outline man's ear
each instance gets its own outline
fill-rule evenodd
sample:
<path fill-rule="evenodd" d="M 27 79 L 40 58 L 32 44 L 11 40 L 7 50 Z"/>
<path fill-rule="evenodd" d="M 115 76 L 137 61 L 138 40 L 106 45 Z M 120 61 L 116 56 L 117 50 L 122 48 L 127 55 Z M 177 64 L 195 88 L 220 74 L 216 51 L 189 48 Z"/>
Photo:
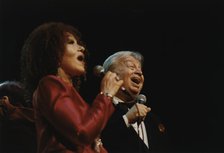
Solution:
<path fill-rule="evenodd" d="M 15 108 L 16 107 L 11 104 L 8 96 L 3 96 L 0 100 L 2 105 L 8 109 L 10 111 L 14 110 Z"/>
<path fill-rule="evenodd" d="M 0 98 L 0 101 L 2 105 L 11 105 L 9 99 L 9 97 L 8 96 L 4 96 Z"/>
<path fill-rule="evenodd" d="M 7 96 L 3 96 L 1 99 L 5 101 L 9 101 L 9 97 Z"/>

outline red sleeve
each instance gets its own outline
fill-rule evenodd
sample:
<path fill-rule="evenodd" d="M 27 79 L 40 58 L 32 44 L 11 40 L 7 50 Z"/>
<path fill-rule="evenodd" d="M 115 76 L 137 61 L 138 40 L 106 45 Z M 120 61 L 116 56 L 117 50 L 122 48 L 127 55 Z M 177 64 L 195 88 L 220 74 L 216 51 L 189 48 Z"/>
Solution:
<path fill-rule="evenodd" d="M 96 137 L 100 134 L 102 130 L 105 126 L 109 118 L 114 111 L 114 107 L 110 99 L 103 95 L 97 95 L 91 107 L 87 104 L 74 88 L 72 88 L 57 78 L 52 76 L 50 77 L 45 77 L 39 84 L 36 95 L 37 97 L 36 105 L 41 113 L 60 134 L 68 140 L 73 143 L 80 143 L 89 144 L 93 142 Z"/>

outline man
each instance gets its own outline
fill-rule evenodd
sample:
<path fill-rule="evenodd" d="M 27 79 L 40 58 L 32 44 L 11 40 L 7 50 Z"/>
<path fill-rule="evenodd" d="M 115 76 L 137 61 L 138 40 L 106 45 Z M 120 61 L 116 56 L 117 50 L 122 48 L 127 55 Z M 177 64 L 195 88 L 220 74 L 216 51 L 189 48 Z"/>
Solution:
<path fill-rule="evenodd" d="M 29 107 L 28 106 L 24 99 L 24 90 L 23 86 L 20 82 L 14 81 L 5 81 L 2 83 L 0 83 L 0 152 L 5 153 L 36 153 L 36 133 L 34 121 L 33 109 Z"/>
<path fill-rule="evenodd" d="M 107 58 L 103 64 L 104 72 L 111 71 L 117 73 L 119 79 L 123 79 L 123 85 L 122 87 L 113 99 L 116 110 L 108 122 L 106 127 L 103 131 L 101 137 L 104 145 L 107 149 L 109 153 L 145 153 L 156 150 L 156 148 L 153 148 L 156 142 L 155 137 L 156 134 L 161 135 L 164 133 L 164 128 L 163 124 L 160 124 L 156 118 L 156 116 L 151 113 L 151 108 L 143 104 L 146 100 L 143 94 L 139 95 L 142 89 L 144 82 L 144 76 L 142 72 L 143 56 L 139 52 L 129 51 L 119 51 L 112 55 Z M 140 98 L 140 103 L 136 102 Z"/>

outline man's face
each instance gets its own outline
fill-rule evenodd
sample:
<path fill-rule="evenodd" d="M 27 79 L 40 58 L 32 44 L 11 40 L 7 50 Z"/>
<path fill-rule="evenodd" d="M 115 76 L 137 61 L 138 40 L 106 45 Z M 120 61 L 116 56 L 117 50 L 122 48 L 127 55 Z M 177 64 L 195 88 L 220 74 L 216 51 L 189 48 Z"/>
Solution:
<path fill-rule="evenodd" d="M 7 114 L 6 114 L 9 110 L 13 110 L 14 108 L 15 107 L 11 104 L 10 103 L 8 96 L 4 96 L 0 98 L 0 119 L 1 119 L 7 116 Z"/>
<path fill-rule="evenodd" d="M 123 86 L 131 95 L 136 96 L 140 93 L 143 86 L 144 81 L 144 77 L 142 73 L 142 69 L 141 64 L 138 60 L 131 56 L 128 56 L 120 58 L 116 65 L 113 67 L 115 67 L 114 72 L 117 73 L 121 80 L 122 79 L 124 81 Z"/>

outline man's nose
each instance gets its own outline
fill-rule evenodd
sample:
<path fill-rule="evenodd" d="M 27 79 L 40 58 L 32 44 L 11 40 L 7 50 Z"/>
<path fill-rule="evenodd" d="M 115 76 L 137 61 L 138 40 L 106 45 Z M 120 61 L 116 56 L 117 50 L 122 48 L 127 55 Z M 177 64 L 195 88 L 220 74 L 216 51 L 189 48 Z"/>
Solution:
<path fill-rule="evenodd" d="M 143 74 L 141 69 L 136 69 L 135 74 L 136 74 L 140 76 L 144 75 Z"/>

